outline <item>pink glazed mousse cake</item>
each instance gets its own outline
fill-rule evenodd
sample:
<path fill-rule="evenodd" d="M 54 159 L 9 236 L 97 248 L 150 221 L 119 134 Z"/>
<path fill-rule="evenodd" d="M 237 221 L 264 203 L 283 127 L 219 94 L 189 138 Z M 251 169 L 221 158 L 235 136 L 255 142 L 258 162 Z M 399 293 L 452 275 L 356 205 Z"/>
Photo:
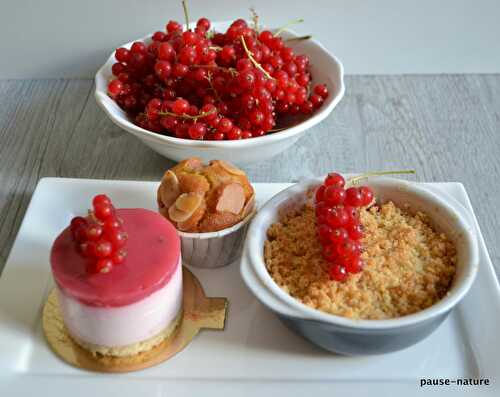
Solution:
<path fill-rule="evenodd" d="M 73 219 L 71 226 L 67 228 L 56 238 L 51 251 L 51 265 L 65 326 L 71 337 L 82 347 L 95 355 L 122 356 L 134 355 L 153 348 L 174 332 L 182 315 L 182 272 L 179 237 L 173 225 L 159 214 L 145 209 L 115 209 L 109 201 L 114 218 L 105 216 L 108 209 L 94 206 L 94 211 L 86 218 L 78 217 Z M 115 240 L 105 234 L 112 222 L 126 238 L 125 243 L 117 243 L 121 251 L 115 251 Z M 112 251 L 121 255 L 116 259 Z"/>

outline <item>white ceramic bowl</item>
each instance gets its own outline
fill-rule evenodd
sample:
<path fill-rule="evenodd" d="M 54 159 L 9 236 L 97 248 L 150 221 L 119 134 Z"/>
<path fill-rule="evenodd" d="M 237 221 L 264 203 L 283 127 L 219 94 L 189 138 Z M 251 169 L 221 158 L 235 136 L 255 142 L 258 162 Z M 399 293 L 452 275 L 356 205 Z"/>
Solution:
<path fill-rule="evenodd" d="M 452 205 L 444 198 L 418 184 L 390 178 L 374 178 L 366 182 L 374 191 L 378 202 L 385 202 L 391 199 L 397 206 L 408 205 L 411 212 L 422 211 L 429 215 L 434 227 L 448 236 L 454 243 L 457 248 L 457 271 L 449 293 L 441 300 L 432 306 L 417 313 L 393 319 L 381 320 L 354 320 L 318 311 L 301 303 L 282 290 L 274 281 L 269 274 L 264 263 L 263 250 L 266 232 L 270 225 L 278 220 L 281 214 L 302 206 L 305 202 L 307 192 L 322 183 L 323 177 L 299 183 L 279 193 L 263 206 L 250 225 L 245 245 L 241 271 L 246 285 L 262 303 L 275 312 L 286 325 L 312 342 L 328 350 L 346 354 L 377 354 L 402 349 L 420 341 L 436 329 L 469 290 L 476 276 L 479 260 L 475 229 L 469 221 L 468 211 L 459 205 Z"/>
<path fill-rule="evenodd" d="M 197 156 L 206 161 L 216 158 L 240 164 L 261 161 L 272 157 L 285 150 L 296 142 L 306 131 L 326 118 L 332 111 L 342 98 L 344 94 L 343 67 L 340 61 L 314 39 L 295 42 L 290 44 L 297 53 L 306 54 L 311 60 L 312 83 L 324 83 L 328 86 L 330 94 L 321 107 L 306 120 L 297 125 L 282 131 L 261 137 L 235 141 L 202 141 L 182 139 L 158 134 L 139 127 L 132 122 L 121 108 L 107 94 L 107 83 L 113 78 L 111 67 L 115 62 L 114 51 L 110 56 L 105 64 L 100 68 L 95 77 L 95 96 L 98 104 L 115 124 L 138 138 L 146 145 L 167 158 L 178 161 L 188 157 Z M 212 24 L 218 32 L 224 30 L 229 26 L 229 22 L 217 22 Z M 289 31 L 282 34 L 283 38 L 289 38 L 297 35 Z M 133 41 L 141 41 L 150 42 L 151 35 Z M 129 49 L 133 42 L 122 45 Z"/>

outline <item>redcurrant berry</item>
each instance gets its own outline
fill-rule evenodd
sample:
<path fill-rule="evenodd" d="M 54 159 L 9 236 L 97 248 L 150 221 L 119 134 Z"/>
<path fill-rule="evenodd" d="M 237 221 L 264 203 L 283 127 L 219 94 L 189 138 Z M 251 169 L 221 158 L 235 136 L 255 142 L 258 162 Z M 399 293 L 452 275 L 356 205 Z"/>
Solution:
<path fill-rule="evenodd" d="M 110 204 L 99 204 L 94 206 L 94 214 L 96 218 L 102 221 L 104 221 L 108 218 L 112 216 L 114 212 L 114 207 Z"/>
<path fill-rule="evenodd" d="M 86 236 L 88 240 L 93 241 L 97 241 L 102 235 L 104 231 L 102 226 L 96 223 L 89 225 L 86 229 Z"/>
<path fill-rule="evenodd" d="M 360 246 L 354 241 L 350 239 L 346 239 L 342 244 L 337 245 L 337 253 L 339 257 L 346 258 L 351 258 L 356 256 L 360 254 L 359 250 Z"/>
<path fill-rule="evenodd" d="M 120 62 L 128 62 L 130 59 L 130 52 L 128 49 L 124 48 L 118 48 L 115 52 L 115 58 Z"/>
<path fill-rule="evenodd" d="M 222 118 L 219 122 L 217 126 L 217 130 L 220 132 L 225 133 L 227 133 L 232 129 L 233 125 L 230 119 L 228 118 Z"/>
<path fill-rule="evenodd" d="M 196 44 L 198 42 L 198 38 L 197 34 L 191 31 L 184 31 L 182 35 L 182 38 L 185 44 L 188 45 Z"/>
<path fill-rule="evenodd" d="M 109 241 L 102 239 L 96 243 L 95 252 L 95 253 L 98 258 L 102 258 L 109 257 L 111 254 L 113 250 L 113 246 L 112 245 Z"/>
<path fill-rule="evenodd" d="M 158 41 L 160 42 L 164 40 L 166 35 L 165 33 L 161 31 L 158 31 L 153 34 L 152 39 L 154 41 Z"/>
<path fill-rule="evenodd" d="M 114 64 L 113 63 L 112 70 L 113 75 L 118 76 L 125 71 L 125 66 L 121 63 L 118 62 Z"/>
<path fill-rule="evenodd" d="M 203 123 L 197 122 L 190 126 L 188 130 L 188 134 L 190 138 L 196 140 L 202 140 L 206 132 L 206 125 Z"/>
<path fill-rule="evenodd" d="M 344 208 L 340 206 L 336 206 L 338 207 L 333 207 L 330 212 L 327 216 L 327 223 L 331 226 L 335 228 L 338 228 L 344 226 L 348 221 L 348 215 Z"/>
<path fill-rule="evenodd" d="M 107 195 L 103 194 L 99 194 L 94 197 L 92 201 L 92 205 L 94 206 L 102 204 L 106 204 L 110 205 L 111 204 L 111 200 L 110 199 Z"/>
<path fill-rule="evenodd" d="M 331 227 L 325 224 L 320 224 L 317 229 L 320 242 L 323 244 L 330 244 L 331 242 L 331 237 L 333 230 Z"/>
<path fill-rule="evenodd" d="M 361 239 L 363 236 L 363 228 L 362 224 L 358 223 L 351 223 L 346 226 L 346 229 L 348 233 L 350 239 L 357 240 Z"/>
<path fill-rule="evenodd" d="M 335 173 L 329 173 L 326 178 L 324 182 L 326 186 L 334 186 L 342 188 L 345 186 L 345 181 L 341 174 Z"/>
<path fill-rule="evenodd" d="M 111 269 L 113 265 L 113 263 L 111 259 L 107 258 L 102 258 L 98 260 L 97 261 L 95 265 L 95 272 L 98 273 L 108 273 Z"/>
<path fill-rule="evenodd" d="M 209 30 L 211 25 L 210 26 L 210 21 L 206 18 L 200 18 L 197 22 L 196 26 L 199 28 L 204 29 L 202 30 L 207 31 Z"/>
<path fill-rule="evenodd" d="M 342 228 L 334 228 L 336 229 L 332 229 L 332 233 L 330 235 L 330 240 L 333 244 L 338 245 L 343 243 L 349 237 L 347 232 L 346 229 Z"/>
<path fill-rule="evenodd" d="M 80 250 L 82 254 L 86 257 L 96 258 L 96 243 L 93 241 L 86 241 L 80 244 Z"/>
<path fill-rule="evenodd" d="M 371 204 L 373 200 L 374 196 L 372 189 L 366 186 L 361 186 L 359 189 L 361 194 L 362 200 L 362 206 L 367 206 Z"/>
<path fill-rule="evenodd" d="M 146 45 L 142 42 L 134 42 L 131 47 L 130 52 L 132 53 L 136 53 L 145 54 L 147 50 L 147 49 Z"/>
<path fill-rule="evenodd" d="M 322 250 L 323 256 L 327 261 L 332 262 L 336 260 L 338 256 L 337 252 L 336 251 L 336 247 L 332 244 L 328 245 L 323 246 L 323 252 Z"/>
<path fill-rule="evenodd" d="M 323 98 L 326 98 L 328 95 L 328 90 L 326 86 L 327 85 L 321 84 L 314 86 L 314 93 L 318 95 Z"/>
<path fill-rule="evenodd" d="M 162 60 L 158 61 L 157 61 L 154 67 L 155 72 L 158 77 L 163 80 L 166 80 L 170 75 L 172 71 L 172 68 L 170 62 Z"/>
<path fill-rule="evenodd" d="M 348 259 L 350 260 L 345 261 L 345 266 L 346 270 L 350 273 L 357 273 L 361 271 L 364 267 L 365 266 L 365 262 L 359 257 L 355 257 L 353 258 Z"/>
<path fill-rule="evenodd" d="M 75 241 L 79 242 L 80 243 L 86 241 L 87 237 L 86 232 L 87 226 L 79 226 L 72 230 L 72 235 Z"/>
<path fill-rule="evenodd" d="M 117 98 L 118 96 L 122 94 L 124 85 L 122 81 L 118 79 L 114 79 L 109 83 L 108 87 L 108 91 L 109 95 L 113 98 Z"/>
<path fill-rule="evenodd" d="M 179 31 L 182 31 L 182 27 L 178 22 L 174 21 L 169 21 L 166 27 L 167 32 L 171 33 Z"/>
<path fill-rule="evenodd" d="M 255 83 L 255 76 L 252 70 L 242 70 L 238 75 L 238 82 L 240 86 L 244 89 L 252 89 Z"/>
<path fill-rule="evenodd" d="M 352 206 L 344 205 L 344 208 L 348 214 L 348 224 L 352 224 L 359 223 L 359 212 L 357 208 Z"/>
<path fill-rule="evenodd" d="M 128 238 L 128 236 L 126 232 L 120 231 L 118 232 L 108 236 L 108 238 L 112 245 L 115 249 L 121 248 L 125 245 Z"/>
<path fill-rule="evenodd" d="M 356 187 L 351 187 L 346 190 L 346 198 L 345 200 L 346 204 L 355 207 L 361 207 L 363 204 L 363 197 L 361 191 Z"/>
<path fill-rule="evenodd" d="M 342 282 L 346 280 L 348 276 L 348 274 L 344 266 L 342 266 L 338 264 L 333 264 L 330 268 L 329 274 L 331 279 L 337 281 Z"/>
<path fill-rule="evenodd" d="M 70 223 L 70 229 L 72 232 L 76 230 L 78 228 L 87 226 L 87 221 L 84 217 L 78 216 L 72 219 Z"/>
<path fill-rule="evenodd" d="M 323 104 L 324 100 L 322 97 L 316 94 L 312 94 L 309 99 L 315 108 L 318 108 Z"/>
<path fill-rule="evenodd" d="M 111 255 L 111 259 L 114 265 L 119 264 L 120 264 L 124 262 L 127 255 L 127 253 L 125 250 L 121 249 L 116 251 Z"/>
<path fill-rule="evenodd" d="M 340 187 L 334 186 L 327 186 L 324 193 L 325 202 L 329 205 L 336 206 L 334 205 L 339 205 L 343 204 L 346 196 L 346 193 L 344 189 Z"/>
<path fill-rule="evenodd" d="M 122 223 L 116 218 L 112 217 L 113 218 L 108 218 L 104 223 L 103 225 L 104 233 L 108 236 L 113 234 L 121 230 L 122 226 Z"/>
<path fill-rule="evenodd" d="M 239 128 L 235 126 L 233 126 L 230 131 L 226 134 L 228 140 L 237 140 L 242 138 L 242 130 Z"/>
<path fill-rule="evenodd" d="M 188 112 L 190 106 L 188 101 L 182 98 L 179 98 L 173 103 L 172 107 L 172 111 L 177 114 L 184 114 Z"/>
<path fill-rule="evenodd" d="M 325 202 L 320 202 L 316 204 L 316 206 L 315 210 L 317 218 L 317 222 L 320 224 L 326 224 L 328 223 L 328 219 L 331 214 L 332 210 L 332 208 L 328 206 Z"/>
<path fill-rule="evenodd" d="M 326 187 L 324 185 L 320 185 L 317 189 L 315 195 L 316 204 L 317 203 L 323 201 L 324 201 L 324 195 Z"/>
<path fill-rule="evenodd" d="M 186 76 L 189 70 L 188 66 L 181 63 L 176 63 L 173 70 L 173 75 L 180 78 Z"/>

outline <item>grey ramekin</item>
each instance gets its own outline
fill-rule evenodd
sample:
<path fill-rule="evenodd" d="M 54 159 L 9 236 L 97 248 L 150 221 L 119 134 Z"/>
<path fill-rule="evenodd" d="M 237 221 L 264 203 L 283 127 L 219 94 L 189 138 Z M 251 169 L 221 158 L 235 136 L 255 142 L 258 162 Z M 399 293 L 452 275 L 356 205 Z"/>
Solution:
<path fill-rule="evenodd" d="M 379 202 L 391 200 L 397 205 L 408 205 L 410 211 L 422 211 L 429 215 L 436 229 L 445 233 L 456 245 L 458 257 L 456 274 L 449 292 L 443 299 L 432 306 L 417 313 L 393 319 L 381 320 L 354 320 L 318 311 L 299 302 L 284 291 L 276 284 L 267 271 L 263 256 L 263 249 L 268 227 L 277 220 L 281 214 L 304 204 L 307 192 L 316 188 L 324 178 L 317 178 L 299 183 L 279 193 L 263 206 L 251 223 L 247 234 L 241 268 L 241 274 L 247 286 L 260 302 L 277 314 L 286 326 L 313 343 L 329 351 L 347 355 L 364 355 L 385 353 L 406 348 L 420 341 L 433 332 L 467 293 L 473 282 L 477 273 L 479 258 L 475 231 L 473 225 L 468 223 L 466 210 L 448 204 L 445 198 L 437 195 L 419 184 L 390 178 L 374 178 L 365 183 L 372 187 Z"/>

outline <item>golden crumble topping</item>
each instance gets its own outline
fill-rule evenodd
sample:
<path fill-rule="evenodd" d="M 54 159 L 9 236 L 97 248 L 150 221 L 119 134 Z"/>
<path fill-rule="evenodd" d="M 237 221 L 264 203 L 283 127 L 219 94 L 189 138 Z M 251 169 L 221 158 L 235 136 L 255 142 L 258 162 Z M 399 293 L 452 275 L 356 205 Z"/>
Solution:
<path fill-rule="evenodd" d="M 426 215 L 422 213 L 412 215 L 390 202 L 361 211 L 361 221 L 365 229 L 365 235 L 362 240 L 364 250 L 362 257 L 367 264 L 359 274 L 350 274 L 345 283 L 330 280 L 328 273 L 328 262 L 323 259 L 320 244 L 316 236 L 316 219 L 313 204 L 308 202 L 301 210 L 288 214 L 268 228 L 264 251 L 266 266 L 271 276 L 282 289 L 303 303 L 313 308 L 329 313 L 354 319 L 385 319 L 403 316 L 423 310 L 440 300 L 449 290 L 456 269 L 456 249 L 444 234 L 439 234 L 432 228 Z"/>

